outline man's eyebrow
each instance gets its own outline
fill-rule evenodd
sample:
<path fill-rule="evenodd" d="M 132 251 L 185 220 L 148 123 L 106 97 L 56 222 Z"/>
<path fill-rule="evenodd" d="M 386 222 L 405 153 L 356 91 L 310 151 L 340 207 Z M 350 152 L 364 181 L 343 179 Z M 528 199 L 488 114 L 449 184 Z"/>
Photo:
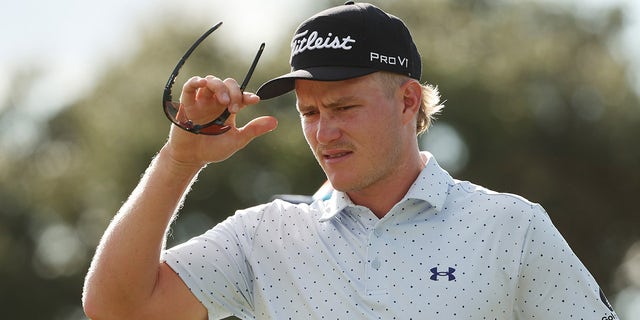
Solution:
<path fill-rule="evenodd" d="M 348 104 L 351 104 L 357 98 L 354 96 L 344 96 L 332 102 L 326 104 L 327 109 L 328 108 L 332 108 L 344 106 Z"/>
<path fill-rule="evenodd" d="M 346 97 L 341 97 L 334 101 L 330 101 L 330 102 L 324 104 L 324 107 L 329 109 L 344 106 L 353 103 L 357 98 L 354 96 L 344 96 Z M 299 101 L 296 104 L 296 108 L 300 111 L 305 110 L 318 108 L 317 107 L 316 105 L 301 105 Z"/>
<path fill-rule="evenodd" d="M 309 110 L 314 109 L 315 107 L 311 105 L 300 105 L 300 103 L 298 100 L 296 103 L 296 109 L 300 112 L 306 111 Z"/>

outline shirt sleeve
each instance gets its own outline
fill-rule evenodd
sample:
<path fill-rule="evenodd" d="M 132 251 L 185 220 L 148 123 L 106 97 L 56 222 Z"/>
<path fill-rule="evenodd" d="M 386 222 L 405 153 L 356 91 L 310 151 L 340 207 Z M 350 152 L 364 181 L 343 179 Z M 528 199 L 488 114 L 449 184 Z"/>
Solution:
<path fill-rule="evenodd" d="M 591 319 L 595 320 L 608 319 L 618 319 L 595 280 L 571 249 L 559 232 L 552 223 L 546 212 L 538 206 L 536 211 L 532 217 L 525 239 L 521 254 L 519 277 L 517 284 L 514 311 L 516 319 Z"/>
<path fill-rule="evenodd" d="M 163 259 L 179 276 L 203 305 L 208 309 L 208 319 L 220 319 L 233 315 L 251 318 L 253 306 L 252 295 L 253 288 L 252 279 L 252 271 L 246 260 L 246 256 L 251 250 L 251 239 L 252 227 L 247 221 L 256 220 L 250 218 L 257 216 L 257 212 L 239 212 L 228 218 L 205 233 L 177 246 L 163 252 Z"/>

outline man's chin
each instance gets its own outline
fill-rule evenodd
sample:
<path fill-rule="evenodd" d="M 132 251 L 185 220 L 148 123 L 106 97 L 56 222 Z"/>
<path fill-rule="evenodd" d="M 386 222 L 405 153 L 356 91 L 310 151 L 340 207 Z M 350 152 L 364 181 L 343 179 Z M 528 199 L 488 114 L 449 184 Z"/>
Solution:
<path fill-rule="evenodd" d="M 359 183 L 353 179 L 347 179 L 343 177 L 342 178 L 338 178 L 334 176 L 335 177 L 329 177 L 329 180 L 334 190 L 335 190 L 346 193 L 357 191 L 361 189 L 361 187 Z"/>

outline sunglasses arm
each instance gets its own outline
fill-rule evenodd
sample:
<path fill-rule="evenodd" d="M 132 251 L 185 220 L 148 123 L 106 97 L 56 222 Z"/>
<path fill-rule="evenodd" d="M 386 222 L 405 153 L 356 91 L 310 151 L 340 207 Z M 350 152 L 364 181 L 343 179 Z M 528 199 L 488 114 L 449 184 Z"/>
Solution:
<path fill-rule="evenodd" d="M 218 135 L 226 132 L 232 127 L 223 125 L 231 114 L 226 108 L 221 115 L 211 122 L 201 125 L 195 124 L 185 116 L 185 120 L 180 119 L 185 114 L 181 114 L 182 108 L 180 103 L 176 109 L 172 96 L 172 88 L 178 75 L 180 70 L 188 58 L 198 45 L 208 36 L 220 26 L 223 22 L 219 22 L 197 39 L 178 62 L 170 76 L 165 86 L 163 94 L 163 108 L 167 117 L 175 124 L 182 129 L 195 134 L 202 133 L 212 135 Z M 252 63 L 250 68 L 241 85 L 240 89 L 243 93 L 247 85 L 264 50 L 265 44 L 262 43 Z M 215 127 L 214 130 L 208 130 L 205 132 L 201 132 L 204 128 Z M 173 111 L 170 110 L 176 110 L 176 115 L 172 116 Z"/>

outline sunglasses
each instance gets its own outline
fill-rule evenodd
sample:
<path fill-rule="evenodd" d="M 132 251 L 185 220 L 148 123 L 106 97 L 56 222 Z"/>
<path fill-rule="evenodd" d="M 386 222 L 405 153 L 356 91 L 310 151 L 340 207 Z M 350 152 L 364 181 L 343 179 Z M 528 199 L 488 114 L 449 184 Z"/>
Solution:
<path fill-rule="evenodd" d="M 183 105 L 179 102 L 174 102 L 172 96 L 172 88 L 178 75 L 180 70 L 188 58 L 200 43 L 223 24 L 220 22 L 208 30 L 194 42 L 179 61 L 170 76 L 165 86 L 163 97 L 163 109 L 165 114 L 170 121 L 177 126 L 182 129 L 195 134 L 216 135 L 222 134 L 228 131 L 231 127 L 225 123 L 231 113 L 227 109 L 213 121 L 203 124 L 196 124 L 188 118 Z M 260 57 L 266 44 L 262 43 L 240 87 L 243 93 L 254 71 Z"/>

